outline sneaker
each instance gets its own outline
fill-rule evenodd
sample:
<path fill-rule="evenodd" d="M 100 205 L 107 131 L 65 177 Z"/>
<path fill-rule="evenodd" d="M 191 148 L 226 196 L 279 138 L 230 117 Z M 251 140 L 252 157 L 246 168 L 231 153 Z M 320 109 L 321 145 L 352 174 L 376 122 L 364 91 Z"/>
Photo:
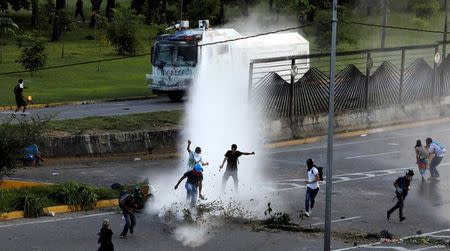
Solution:
<path fill-rule="evenodd" d="M 310 213 L 309 212 L 305 212 L 304 214 L 306 217 L 310 217 Z"/>
<path fill-rule="evenodd" d="M 388 210 L 387 212 L 387 218 L 389 221 L 390 218 L 390 214 Z"/>
<path fill-rule="evenodd" d="M 27 115 L 24 113 L 22 113 L 21 116 L 24 117 Z"/>
<path fill-rule="evenodd" d="M 134 230 L 135 229 L 130 229 L 130 234 L 133 234 Z"/>
<path fill-rule="evenodd" d="M 400 222 L 404 221 L 406 218 L 407 217 L 400 217 Z"/>
<path fill-rule="evenodd" d="M 16 118 L 16 114 L 14 113 L 12 113 L 11 116 L 12 118 Z"/>
<path fill-rule="evenodd" d="M 120 238 L 123 239 L 127 239 L 129 238 L 125 235 L 120 235 Z"/>

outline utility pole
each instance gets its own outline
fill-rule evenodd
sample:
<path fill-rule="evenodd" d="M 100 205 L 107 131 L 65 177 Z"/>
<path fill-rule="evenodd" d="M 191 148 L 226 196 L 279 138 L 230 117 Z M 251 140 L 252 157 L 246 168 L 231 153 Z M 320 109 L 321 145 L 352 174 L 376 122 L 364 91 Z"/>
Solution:
<path fill-rule="evenodd" d="M 443 62 L 446 56 L 446 50 L 447 36 L 448 24 L 447 26 L 448 20 L 448 0 L 444 0 L 445 4 L 445 19 L 444 28 L 443 43 L 443 47 L 442 60 Z"/>
<path fill-rule="evenodd" d="M 179 11 L 178 9 L 179 14 L 178 12 L 179 16 L 179 21 L 182 21 L 183 19 L 183 0 L 178 0 L 178 5 Z"/>
<path fill-rule="evenodd" d="M 337 16 L 337 0 L 333 0 L 332 11 L 332 33 L 331 40 L 330 63 L 330 72 L 329 95 L 328 118 L 328 133 L 327 156 L 326 183 L 326 196 L 325 219 L 324 246 L 324 251 L 330 251 L 331 245 L 331 207 L 332 185 L 332 175 L 333 153 L 334 110 L 335 75 L 336 47 Z"/>
<path fill-rule="evenodd" d="M 385 27 L 387 23 L 387 12 L 388 0 L 383 0 L 383 17 L 382 21 L 381 36 L 381 48 L 385 48 Z"/>

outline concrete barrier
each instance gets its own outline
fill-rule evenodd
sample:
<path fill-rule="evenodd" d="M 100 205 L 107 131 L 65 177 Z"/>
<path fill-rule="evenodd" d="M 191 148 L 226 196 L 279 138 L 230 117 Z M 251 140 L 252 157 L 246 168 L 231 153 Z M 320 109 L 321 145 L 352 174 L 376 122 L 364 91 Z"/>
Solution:
<path fill-rule="evenodd" d="M 367 110 L 355 110 L 335 113 L 334 124 L 334 128 L 335 132 L 341 132 L 366 129 L 387 126 L 402 123 L 413 122 L 430 119 L 435 119 L 440 117 L 449 115 L 448 109 L 448 105 L 439 102 L 435 103 L 427 102 L 426 103 L 418 102 L 405 105 L 396 105 Z M 328 113 L 309 116 L 288 118 L 277 119 L 263 125 L 267 136 L 267 141 L 271 142 L 276 141 L 292 139 L 298 139 L 327 134 L 328 120 Z"/>
<path fill-rule="evenodd" d="M 135 152 L 158 153 L 167 152 L 176 149 L 176 141 L 178 137 L 178 129 L 166 129 L 168 130 L 150 131 L 140 131 L 113 133 L 68 136 L 60 137 L 51 137 L 46 144 L 41 147 L 44 156 L 51 157 L 76 156 L 93 156 L 124 153 Z"/>
<path fill-rule="evenodd" d="M 43 155 L 51 157 L 95 156 L 112 154 L 144 152 L 149 154 L 174 152 L 180 132 L 177 128 L 155 131 L 142 131 L 71 136 L 65 137 L 52 137 L 47 144 L 42 147 Z M 380 127 L 437 118 L 450 115 L 450 99 L 443 99 L 442 102 L 418 102 L 405 105 L 393 105 L 367 110 L 355 110 L 336 113 L 334 123 L 335 133 Z M 315 136 L 327 135 L 327 113 L 309 116 L 277 119 L 268 122 L 262 121 L 261 126 L 266 135 L 266 142 L 272 142 L 294 139 L 302 139 Z"/>

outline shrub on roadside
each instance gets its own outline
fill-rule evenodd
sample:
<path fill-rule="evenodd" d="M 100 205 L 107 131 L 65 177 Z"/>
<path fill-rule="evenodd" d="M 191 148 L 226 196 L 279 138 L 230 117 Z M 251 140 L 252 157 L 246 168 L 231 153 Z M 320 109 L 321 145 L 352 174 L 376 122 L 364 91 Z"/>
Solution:
<path fill-rule="evenodd" d="M 106 24 L 106 34 L 109 41 L 114 48 L 116 48 L 118 55 L 135 55 L 139 49 L 140 45 L 137 36 L 137 30 L 138 24 L 140 17 L 134 15 L 130 9 L 113 9 L 113 18 L 110 22 Z"/>
<path fill-rule="evenodd" d="M 76 209 L 88 210 L 94 208 L 95 205 L 98 199 L 98 195 L 95 192 L 93 187 L 87 185 L 70 182 L 62 184 L 53 196 L 57 199 L 58 202 L 69 205 Z"/>
<path fill-rule="evenodd" d="M 33 218 L 38 217 L 44 215 L 44 213 L 43 209 L 46 205 L 46 198 L 37 195 L 32 193 L 26 193 L 25 195 L 18 198 L 16 200 L 14 204 L 14 208 L 17 210 L 23 210 L 24 212 L 24 217 L 29 218 Z"/>

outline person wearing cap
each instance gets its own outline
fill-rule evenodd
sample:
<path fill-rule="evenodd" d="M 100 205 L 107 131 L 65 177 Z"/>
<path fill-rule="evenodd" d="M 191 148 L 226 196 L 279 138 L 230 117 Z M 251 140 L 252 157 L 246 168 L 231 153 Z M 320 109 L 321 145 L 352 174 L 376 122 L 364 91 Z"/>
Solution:
<path fill-rule="evenodd" d="M 306 160 L 307 174 L 308 179 L 306 187 L 305 204 L 305 211 L 304 215 L 308 217 L 309 217 L 314 206 L 315 202 L 315 198 L 317 195 L 319 191 L 319 183 L 320 179 L 319 172 L 315 164 L 313 159 L 310 158 Z"/>
<path fill-rule="evenodd" d="M 209 165 L 209 163 L 207 162 L 203 162 L 201 153 L 201 149 L 198 145 L 195 149 L 195 151 L 191 151 L 190 147 L 191 143 L 190 139 L 189 141 L 188 139 L 187 150 L 189 154 L 188 165 L 188 170 L 192 170 L 196 164 L 200 163 L 203 166 Z"/>
<path fill-rule="evenodd" d="M 197 193 L 201 199 L 204 199 L 204 196 L 202 194 L 203 169 L 201 164 L 197 163 L 191 171 L 188 171 L 184 173 L 177 183 L 174 188 L 176 190 L 181 182 L 186 178 L 187 178 L 186 185 L 185 183 L 186 193 L 186 200 L 190 202 L 191 206 L 195 206 L 197 201 Z"/>
<path fill-rule="evenodd" d="M 403 213 L 404 201 L 408 193 L 410 185 L 411 180 L 414 175 L 414 171 L 410 169 L 409 169 L 404 176 L 397 178 L 395 182 L 394 181 L 394 186 L 396 190 L 395 192 L 397 200 L 397 202 L 391 209 L 387 211 L 387 218 L 389 221 L 391 215 L 395 210 L 399 209 L 399 219 L 401 223 L 403 221 L 407 218 L 403 216 Z"/>
<path fill-rule="evenodd" d="M 27 105 L 27 100 L 24 98 L 23 93 L 23 89 L 25 89 L 24 83 L 23 79 L 19 79 L 14 89 L 14 92 L 16 104 L 17 108 L 16 109 L 12 115 L 12 117 L 15 117 L 17 112 L 19 111 L 22 106 L 23 108 L 21 116 L 25 116 L 25 113 Z"/>
<path fill-rule="evenodd" d="M 231 150 L 229 150 L 225 153 L 223 162 L 220 166 L 221 170 L 226 161 L 227 163 L 227 167 L 222 179 L 222 191 L 224 191 L 226 186 L 226 184 L 230 176 L 233 178 L 235 190 L 237 193 L 238 189 L 238 184 L 239 182 L 237 173 L 238 169 L 238 158 L 242 155 L 253 155 L 256 153 L 254 152 L 249 153 L 247 152 L 243 152 L 237 151 L 237 147 L 236 143 L 231 145 Z"/>

